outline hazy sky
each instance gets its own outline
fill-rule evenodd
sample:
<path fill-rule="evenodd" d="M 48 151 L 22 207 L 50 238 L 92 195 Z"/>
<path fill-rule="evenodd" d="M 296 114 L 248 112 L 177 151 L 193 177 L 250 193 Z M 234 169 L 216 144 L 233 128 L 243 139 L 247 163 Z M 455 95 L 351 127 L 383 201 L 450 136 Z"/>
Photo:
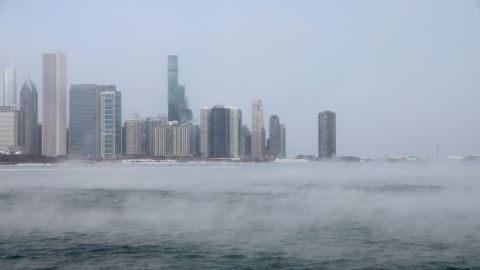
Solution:
<path fill-rule="evenodd" d="M 442 155 L 480 153 L 480 0 L 322 1 L 125 1 L 112 0 L 100 1 L 0 0 L 0 68 L 16 67 L 19 91 L 28 73 L 41 93 L 41 53 L 60 50 L 68 56 L 68 85 L 80 83 L 115 84 L 123 94 L 123 119 L 137 112 L 146 117 L 167 112 L 167 54 L 179 54 L 180 83 L 184 84 L 194 117 L 198 119 L 200 106 L 220 104 L 235 105 L 242 109 L 245 123 L 250 124 L 252 98 L 260 98 L 264 103 L 266 123 L 270 114 L 277 114 L 287 127 L 287 150 L 289 155 L 301 153 L 317 154 L 317 112 L 330 109 L 337 113 L 337 155 L 360 155 L 366 157 L 383 157 L 386 153 L 434 156 L 436 144 L 440 144 Z"/>

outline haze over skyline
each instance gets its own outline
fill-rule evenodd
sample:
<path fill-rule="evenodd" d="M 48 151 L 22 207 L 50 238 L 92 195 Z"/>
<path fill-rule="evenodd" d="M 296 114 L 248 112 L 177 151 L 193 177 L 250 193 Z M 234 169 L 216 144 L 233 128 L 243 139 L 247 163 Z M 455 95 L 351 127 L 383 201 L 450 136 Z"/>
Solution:
<path fill-rule="evenodd" d="M 243 112 L 244 123 L 250 126 L 252 99 L 257 98 L 263 101 L 266 124 L 271 114 L 277 114 L 287 127 L 287 152 L 289 156 L 301 153 L 317 154 L 317 113 L 327 109 L 337 113 L 337 155 L 359 155 L 365 157 L 381 157 L 385 154 L 412 154 L 434 158 L 435 145 L 440 144 L 441 155 L 480 153 L 480 105 L 480 1 L 468 1 L 245 1 L 16 1 L 0 0 L 0 31 L 2 35 L 0 46 L 0 69 L 16 67 L 18 92 L 29 74 L 42 97 L 42 53 L 60 50 L 67 55 L 67 86 L 84 83 L 115 84 L 123 96 L 123 121 L 138 111 L 143 117 L 167 113 L 167 54 L 179 55 L 179 79 L 186 87 L 186 94 L 195 119 L 199 119 L 199 108 L 221 104 L 238 106 Z"/>

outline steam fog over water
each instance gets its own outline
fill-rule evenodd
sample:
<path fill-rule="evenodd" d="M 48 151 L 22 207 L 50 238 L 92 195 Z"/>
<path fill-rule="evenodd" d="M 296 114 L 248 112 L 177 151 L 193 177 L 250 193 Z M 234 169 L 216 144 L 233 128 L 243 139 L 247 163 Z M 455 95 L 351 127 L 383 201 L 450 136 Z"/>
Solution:
<path fill-rule="evenodd" d="M 36 268 L 59 269 L 131 268 L 152 269 L 446 269 L 480 268 L 480 166 L 476 163 L 375 163 L 235 164 L 220 164 L 113 165 L 109 164 L 77 165 L 0 166 L 0 269 L 25 269 Z"/>

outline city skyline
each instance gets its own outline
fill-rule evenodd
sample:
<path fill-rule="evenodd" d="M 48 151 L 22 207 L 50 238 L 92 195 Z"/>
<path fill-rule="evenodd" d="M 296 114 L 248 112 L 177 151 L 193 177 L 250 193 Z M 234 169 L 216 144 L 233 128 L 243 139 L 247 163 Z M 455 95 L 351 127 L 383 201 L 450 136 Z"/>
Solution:
<path fill-rule="evenodd" d="M 104 42 L 102 46 L 81 42 L 83 38 L 91 34 L 103 41 L 117 40 L 121 37 L 114 32 L 102 37 L 113 26 L 101 20 L 97 29 L 87 23 L 74 37 L 64 30 L 83 22 L 72 10 L 84 10 L 83 3 L 66 4 L 59 3 L 58 9 L 71 19 L 60 29 L 44 27 L 59 20 L 38 4 L 30 3 L 31 8 L 25 11 L 25 2 L 7 2 L 0 3 L 0 21 L 4 22 L 20 11 L 32 14 L 12 29 L 5 29 L 5 34 L 13 43 L 0 47 L 0 66 L 2 70 L 12 67 L 16 69 L 18 83 L 25 81 L 29 74 L 35 84 L 41 85 L 41 53 L 59 49 L 69 57 L 67 86 L 80 83 L 115 84 L 125 95 L 123 119 L 137 112 L 144 116 L 166 114 L 167 80 L 166 56 L 172 54 L 179 55 L 182 75 L 180 81 L 188 87 L 189 105 L 198 121 L 199 109 L 206 104 L 234 104 L 243 110 L 245 123 L 249 127 L 251 117 L 249 108 L 252 98 L 260 98 L 265 104 L 265 118 L 277 113 L 287 127 L 289 155 L 302 154 L 316 154 L 316 114 L 325 110 L 336 111 L 338 119 L 338 143 L 337 155 L 357 155 L 367 157 L 382 157 L 386 154 L 408 154 L 435 157 L 435 145 L 440 144 L 441 155 L 478 153 L 480 148 L 480 128 L 468 119 L 480 118 L 480 111 L 475 107 L 480 82 L 474 71 L 479 70 L 480 57 L 476 51 L 480 42 L 476 37 L 479 5 L 472 1 L 466 1 L 456 5 L 442 1 L 421 3 L 404 4 L 397 2 L 392 7 L 383 4 L 375 5 L 380 12 L 370 11 L 375 2 L 367 1 L 353 6 L 376 18 L 382 17 L 384 26 L 380 26 L 356 12 L 339 4 L 321 4 L 307 1 L 293 8 L 286 1 L 275 5 L 272 12 L 266 15 L 272 23 L 261 22 L 257 30 L 251 26 L 260 19 L 254 15 L 251 24 L 239 24 L 239 18 L 232 16 L 232 8 L 238 9 L 238 14 L 256 15 L 272 7 L 271 3 L 256 4 L 256 11 L 247 11 L 243 3 L 221 4 L 217 2 L 194 6 L 200 10 L 186 9 L 185 11 L 213 30 L 194 33 L 188 29 L 190 21 L 179 22 L 173 30 L 160 25 L 158 29 L 152 28 L 152 23 L 169 19 L 168 12 L 176 13 L 186 6 L 182 4 L 165 4 L 165 19 L 155 19 L 151 12 L 157 12 L 162 5 L 150 3 L 136 7 L 126 4 L 118 6 L 119 12 L 126 12 L 126 6 L 136 15 L 144 15 L 141 20 L 135 23 L 136 29 L 144 29 L 125 42 Z M 51 19 L 40 21 L 29 33 L 37 38 L 35 46 L 20 44 L 16 35 L 25 32 L 24 26 L 36 13 Z M 221 39 L 213 33 L 225 33 L 225 27 L 231 27 L 238 36 L 228 35 L 232 41 Z M 215 14 L 207 20 L 208 8 L 214 3 L 225 15 Z M 283 45 L 279 42 L 293 36 L 300 37 L 298 45 Z M 86 14 L 87 18 L 105 10 L 107 3 L 97 5 L 98 9 Z M 332 23 L 344 22 L 336 26 L 342 34 L 330 34 Z M 441 22 L 445 16 L 453 17 L 448 28 Z M 320 11 L 320 19 L 315 19 L 308 9 Z M 412 24 L 402 25 L 405 14 L 410 16 Z M 224 28 L 213 23 L 221 17 L 225 21 Z M 210 42 L 193 42 L 203 34 Z M 135 56 L 126 52 L 128 46 L 136 47 Z M 246 48 L 238 48 L 235 43 L 242 39 Z M 327 11 L 339 15 L 338 20 L 326 15 Z M 169 40 L 153 38 L 152 32 L 158 37 L 173 36 Z M 429 42 L 420 38 L 427 34 L 435 42 Z M 125 24 L 121 24 L 127 33 L 135 33 Z M 266 31 L 273 34 L 266 37 L 258 35 Z M 408 43 L 410 35 L 414 37 L 417 43 Z M 431 24 L 423 23 L 424 17 L 430 18 Z M 255 44 L 248 42 L 249 38 L 258 38 Z M 360 43 L 347 42 L 350 37 Z M 459 131 L 454 137 L 449 131 Z M 361 39 L 362 33 L 367 35 L 367 39 Z M 392 34 L 385 29 L 396 29 Z M 454 53 L 445 55 L 446 50 Z M 40 99 L 43 89 L 39 89 Z"/>

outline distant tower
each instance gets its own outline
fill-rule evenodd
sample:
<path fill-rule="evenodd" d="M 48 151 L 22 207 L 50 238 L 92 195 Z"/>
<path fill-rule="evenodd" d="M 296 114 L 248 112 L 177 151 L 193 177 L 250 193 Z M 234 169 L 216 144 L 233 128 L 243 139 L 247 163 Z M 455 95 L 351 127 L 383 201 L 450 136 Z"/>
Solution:
<path fill-rule="evenodd" d="M 265 151 L 265 135 L 264 122 L 263 105 L 262 101 L 258 100 L 254 100 L 252 106 L 252 119 L 251 144 L 252 148 L 251 152 L 251 156 L 253 160 L 263 160 Z"/>
<path fill-rule="evenodd" d="M 20 93 L 20 102 L 19 125 L 19 145 L 24 146 L 24 153 L 33 155 L 37 156 L 40 155 L 40 147 L 38 141 L 38 98 L 38 94 L 35 86 L 29 78 L 23 86 Z"/>
<path fill-rule="evenodd" d="M 272 115 L 269 120 L 269 136 L 268 153 L 269 157 L 273 159 L 280 157 L 281 153 L 282 144 L 281 137 L 281 126 L 279 118 L 277 115 Z"/>
<path fill-rule="evenodd" d="M 329 111 L 325 111 L 318 114 L 318 157 L 321 159 L 327 159 L 334 158 L 336 154 L 336 116 L 334 112 Z"/>
<path fill-rule="evenodd" d="M 10 106 L 14 108 L 15 110 L 17 107 L 17 98 L 16 77 L 16 70 L 13 68 L 9 69 L 4 70 L 4 86 L 3 105 L 6 106 Z"/>
<path fill-rule="evenodd" d="M 202 157 L 207 157 L 211 156 L 211 153 L 210 149 L 211 143 L 209 134 L 211 129 L 211 109 L 208 107 L 204 107 L 200 109 L 200 150 Z"/>
<path fill-rule="evenodd" d="M 66 109 L 66 56 L 59 52 L 55 53 L 48 53 L 43 55 L 43 114 L 42 137 L 42 154 L 47 157 L 66 156 L 66 118 L 67 114 Z"/>
<path fill-rule="evenodd" d="M 178 84 L 178 55 L 169 55 L 168 58 L 167 68 L 168 70 L 168 121 L 176 121 L 181 124 L 188 122 L 192 120 L 192 113 L 188 106 L 188 100 L 185 96 L 185 86 Z"/>

